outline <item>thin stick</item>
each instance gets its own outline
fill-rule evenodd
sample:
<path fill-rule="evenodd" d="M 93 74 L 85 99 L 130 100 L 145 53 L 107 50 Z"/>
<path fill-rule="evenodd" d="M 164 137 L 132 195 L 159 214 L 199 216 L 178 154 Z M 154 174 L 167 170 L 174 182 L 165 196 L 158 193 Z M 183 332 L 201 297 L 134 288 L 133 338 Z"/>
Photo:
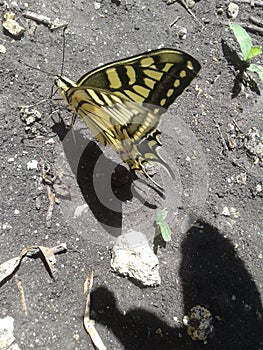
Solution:
<path fill-rule="evenodd" d="M 239 24 L 244 28 L 249 31 L 260 35 L 263 36 L 263 28 L 261 28 L 255 25 L 250 25 L 243 23 Z"/>
<path fill-rule="evenodd" d="M 55 194 L 52 190 L 50 185 L 46 184 L 46 188 L 48 196 L 49 202 L 49 203 L 46 216 L 46 224 L 47 228 L 49 228 L 51 227 L 51 223 L 53 211 L 54 209 L 54 205 L 56 202 L 56 198 Z"/>
<path fill-rule="evenodd" d="M 250 6 L 253 7 L 257 7 L 255 6 L 262 7 L 263 7 L 263 2 L 250 0 L 236 0 L 236 2 L 248 4 L 252 5 Z"/>
<path fill-rule="evenodd" d="M 66 47 L 65 32 L 66 28 L 64 28 L 63 31 L 63 45 L 62 50 L 63 48 L 62 55 L 62 59 L 61 70 L 61 74 L 60 74 L 62 77 L 64 68 L 65 54 L 65 45 Z"/>
<path fill-rule="evenodd" d="M 30 11 L 24 11 L 23 14 L 24 17 L 46 25 L 51 26 L 52 22 L 52 20 L 48 17 L 41 14 L 38 14 L 34 12 Z"/>
<path fill-rule="evenodd" d="M 244 133 L 238 125 L 235 119 L 233 119 L 233 122 L 235 126 L 238 130 L 240 133 L 244 135 Z"/>
<path fill-rule="evenodd" d="M 46 25 L 52 30 L 54 30 L 63 27 L 63 28 L 67 27 L 68 23 L 56 18 L 53 20 L 50 18 L 41 14 L 36 13 L 31 11 L 24 11 L 23 14 L 24 17 L 35 21 L 42 24 Z"/>
<path fill-rule="evenodd" d="M 14 276 L 18 291 L 19 291 L 21 306 L 22 306 L 22 310 L 24 313 L 26 317 L 28 315 L 26 303 L 24 290 L 21 282 L 18 276 L 18 274 L 15 274 Z"/>
<path fill-rule="evenodd" d="M 21 105 L 16 107 L 20 109 L 27 108 L 32 108 L 36 106 L 46 102 L 52 99 L 45 99 L 43 100 L 42 100 L 34 104 L 30 105 Z"/>
<path fill-rule="evenodd" d="M 179 16 L 177 16 L 174 21 L 170 23 L 170 27 L 172 27 L 182 18 Z"/>
<path fill-rule="evenodd" d="M 229 152 L 229 149 L 223 136 L 219 125 L 217 124 L 216 123 L 216 127 L 218 131 L 220 138 L 221 143 L 223 147 L 226 152 Z"/>
<path fill-rule="evenodd" d="M 92 270 L 90 274 L 87 278 L 84 284 L 84 294 L 86 298 L 86 304 L 83 321 L 85 329 L 89 335 L 93 343 L 98 350 L 106 350 L 106 348 L 102 340 L 95 327 L 95 321 L 90 319 L 90 294 L 93 283 L 93 272 Z"/>
<path fill-rule="evenodd" d="M 194 19 L 200 26 L 201 24 L 201 28 L 204 29 L 204 27 L 200 20 L 199 20 L 188 6 L 185 0 L 178 0 L 178 1 L 186 10 Z"/>
<path fill-rule="evenodd" d="M 66 243 L 61 243 L 60 245 L 52 247 L 50 249 L 54 254 L 58 254 L 66 251 L 67 249 Z M 37 247 L 30 247 L 31 250 L 26 253 L 27 258 L 28 257 L 32 257 L 39 253 L 39 247 L 35 246 Z"/>
<path fill-rule="evenodd" d="M 263 22 L 259 19 L 255 17 L 251 16 L 250 15 L 249 19 L 252 23 L 260 27 L 263 27 Z"/>

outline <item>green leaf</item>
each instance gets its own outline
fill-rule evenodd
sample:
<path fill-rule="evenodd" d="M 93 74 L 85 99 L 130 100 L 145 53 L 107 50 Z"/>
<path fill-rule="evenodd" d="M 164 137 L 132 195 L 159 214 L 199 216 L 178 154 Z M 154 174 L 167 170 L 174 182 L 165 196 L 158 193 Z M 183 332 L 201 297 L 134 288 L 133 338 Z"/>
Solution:
<path fill-rule="evenodd" d="M 250 64 L 248 68 L 248 70 L 252 72 L 256 72 L 261 80 L 263 81 L 263 67 L 259 66 L 255 64 Z"/>
<path fill-rule="evenodd" d="M 171 240 L 171 231 L 167 223 L 164 221 L 161 210 L 160 209 L 157 213 L 156 219 L 156 223 L 159 227 L 163 240 L 166 242 Z"/>
<path fill-rule="evenodd" d="M 254 57 L 258 55 L 262 54 L 262 51 L 260 46 L 252 46 L 248 55 L 247 60 L 248 62 Z"/>
<path fill-rule="evenodd" d="M 240 25 L 232 23 L 231 25 L 230 23 L 230 29 L 233 31 L 236 38 L 240 46 L 243 58 L 244 61 L 248 61 L 248 57 L 252 47 L 252 42 L 250 37 L 244 28 L 243 29 Z"/>

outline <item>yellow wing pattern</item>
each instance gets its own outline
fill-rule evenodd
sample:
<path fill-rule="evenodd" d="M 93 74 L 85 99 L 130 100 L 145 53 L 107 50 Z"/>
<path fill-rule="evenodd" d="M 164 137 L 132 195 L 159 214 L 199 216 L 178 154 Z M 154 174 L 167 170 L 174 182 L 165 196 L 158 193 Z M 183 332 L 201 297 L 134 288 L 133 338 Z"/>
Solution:
<path fill-rule="evenodd" d="M 107 64 L 86 74 L 75 83 L 65 77 L 57 76 L 56 83 L 63 97 L 72 109 L 74 114 L 81 117 L 95 137 L 104 145 L 109 144 L 120 156 L 133 172 L 142 172 L 148 176 L 143 166 L 149 161 L 157 161 L 166 167 L 172 175 L 170 169 L 157 153 L 157 148 L 162 145 L 159 140 L 160 132 L 157 128 L 161 115 L 169 106 L 183 91 L 197 74 L 200 69 L 200 64 L 191 56 L 181 51 L 170 49 L 160 49 Z"/>

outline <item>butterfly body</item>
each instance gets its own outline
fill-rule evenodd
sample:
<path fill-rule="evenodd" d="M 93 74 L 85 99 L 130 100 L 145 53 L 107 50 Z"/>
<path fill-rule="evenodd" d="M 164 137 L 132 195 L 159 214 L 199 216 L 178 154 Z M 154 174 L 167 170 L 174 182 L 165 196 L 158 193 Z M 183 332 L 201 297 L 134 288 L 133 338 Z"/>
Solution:
<path fill-rule="evenodd" d="M 157 161 L 169 169 L 166 164 L 157 153 L 157 148 L 162 145 L 159 140 L 160 132 L 157 128 L 160 120 L 160 116 L 191 82 L 200 69 L 199 63 L 191 56 L 181 51 L 169 49 L 160 49 L 104 65 L 84 75 L 76 83 L 62 76 L 56 76 L 56 83 L 63 97 L 71 108 L 74 114 L 80 116 L 93 134 L 99 141 L 103 145 L 109 144 L 133 172 L 142 172 L 147 176 L 144 166 L 148 161 Z"/>

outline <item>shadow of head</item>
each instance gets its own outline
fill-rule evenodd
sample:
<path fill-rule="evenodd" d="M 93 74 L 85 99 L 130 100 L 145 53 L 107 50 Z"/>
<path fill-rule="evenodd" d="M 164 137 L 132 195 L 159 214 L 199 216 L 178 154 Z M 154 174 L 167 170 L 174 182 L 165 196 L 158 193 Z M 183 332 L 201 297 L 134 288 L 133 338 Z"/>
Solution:
<path fill-rule="evenodd" d="M 237 255 L 231 241 L 225 237 L 214 228 L 205 223 L 201 223 L 201 228 L 192 228 L 184 240 L 182 246 L 182 260 L 180 268 L 180 275 L 182 282 L 184 298 L 184 308 L 186 313 L 197 304 L 207 307 L 212 314 L 214 319 L 215 334 L 209 343 L 213 349 L 260 349 L 263 343 L 263 325 L 258 316 L 262 314 L 262 307 L 258 290 L 252 278 L 241 259 Z"/>
<path fill-rule="evenodd" d="M 114 294 L 104 287 L 97 288 L 91 295 L 91 318 L 104 325 L 111 330 L 123 345 L 125 349 L 172 349 L 177 350 L 212 349 L 233 350 L 262 349 L 262 321 L 260 317 L 262 310 L 259 293 L 250 275 L 247 271 L 242 261 L 237 255 L 230 240 L 223 237 L 216 229 L 205 223 L 200 223 L 201 228 L 191 228 L 185 238 L 182 245 L 182 259 L 180 269 L 180 274 L 183 290 L 184 314 L 188 313 L 193 306 L 198 305 L 206 307 L 212 314 L 215 331 L 205 346 L 202 342 L 194 342 L 186 333 L 185 329 L 168 325 L 165 321 L 146 309 L 140 308 L 131 309 L 124 315 L 118 308 Z M 168 294 L 165 300 L 169 300 L 171 307 L 173 303 Z"/>

